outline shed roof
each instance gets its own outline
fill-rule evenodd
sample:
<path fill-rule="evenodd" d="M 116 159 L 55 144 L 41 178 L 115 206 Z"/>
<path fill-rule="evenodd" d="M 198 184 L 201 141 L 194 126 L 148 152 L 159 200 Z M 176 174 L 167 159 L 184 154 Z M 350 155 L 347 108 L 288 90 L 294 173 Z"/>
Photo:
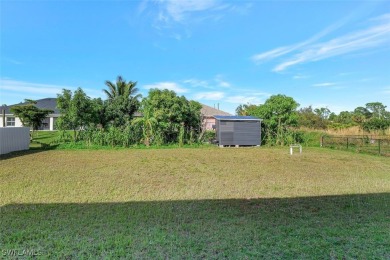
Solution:
<path fill-rule="evenodd" d="M 221 116 L 217 115 L 216 117 L 215 115 L 215 119 L 219 120 L 228 121 L 260 121 L 262 120 L 258 118 L 253 116 Z"/>

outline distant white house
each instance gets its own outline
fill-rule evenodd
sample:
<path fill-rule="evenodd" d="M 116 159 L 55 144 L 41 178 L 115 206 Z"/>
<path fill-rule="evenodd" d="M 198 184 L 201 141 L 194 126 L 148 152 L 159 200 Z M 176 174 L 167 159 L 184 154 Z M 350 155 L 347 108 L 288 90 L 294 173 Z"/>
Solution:
<path fill-rule="evenodd" d="M 60 115 L 60 113 L 56 106 L 57 106 L 56 98 L 47 98 L 43 99 L 37 100 L 35 106 L 41 109 L 49 109 L 54 111 L 54 113 L 49 115 L 43 120 L 42 125 L 39 130 L 56 130 L 55 122 Z M 14 115 L 10 110 L 11 107 L 14 106 L 26 104 L 27 103 L 21 103 L 8 106 L 0 106 L 0 127 L 4 127 L 3 121 L 3 109 L 5 112 L 5 127 L 23 127 L 22 123 L 19 118 Z"/>

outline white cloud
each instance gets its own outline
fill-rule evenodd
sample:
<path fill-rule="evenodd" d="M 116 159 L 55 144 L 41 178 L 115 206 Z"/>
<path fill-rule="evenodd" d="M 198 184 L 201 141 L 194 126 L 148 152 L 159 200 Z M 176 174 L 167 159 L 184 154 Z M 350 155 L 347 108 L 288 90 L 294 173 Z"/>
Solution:
<path fill-rule="evenodd" d="M 256 62 L 256 63 L 260 63 L 260 62 L 273 59 L 283 55 L 287 54 L 304 47 L 316 41 L 344 25 L 349 18 L 350 17 L 346 17 L 346 18 L 326 28 L 320 32 L 316 34 L 307 40 L 299 43 L 287 46 L 279 47 L 275 49 L 262 53 L 252 56 L 252 60 Z"/>
<path fill-rule="evenodd" d="M 342 72 L 337 75 L 339 76 L 348 76 L 354 74 L 354 72 Z"/>
<path fill-rule="evenodd" d="M 164 11 L 165 12 L 160 15 L 165 18 L 164 19 L 166 22 L 166 16 L 168 16 L 177 22 L 183 21 L 187 13 L 196 12 L 207 10 L 217 6 L 218 1 L 212 0 L 184 0 L 186 1 L 178 0 L 167 0 L 163 1 L 160 1 L 160 3 L 164 5 Z"/>
<path fill-rule="evenodd" d="M 390 85 L 389 87 L 385 87 L 382 92 L 384 94 L 390 95 Z"/>
<path fill-rule="evenodd" d="M 337 38 L 334 39 L 327 42 L 314 45 L 299 53 L 294 57 L 287 61 L 280 64 L 274 68 L 274 71 L 281 71 L 289 67 L 300 63 L 318 61 L 331 57 L 341 55 L 363 49 L 375 47 L 385 43 L 390 43 L 390 23 L 383 25 L 373 27 L 367 30 L 361 31 Z"/>
<path fill-rule="evenodd" d="M 390 20 L 390 13 L 386 13 L 386 14 L 381 15 L 377 17 L 371 18 L 370 21 L 377 21 Z"/>
<path fill-rule="evenodd" d="M 222 87 L 227 88 L 231 87 L 231 84 L 228 82 L 224 80 L 222 75 L 216 75 L 215 80 L 214 78 L 215 82 L 219 85 L 218 86 Z"/>
<path fill-rule="evenodd" d="M 320 83 L 314 84 L 311 86 L 318 87 L 322 87 L 333 86 L 337 85 L 337 83 L 331 82 L 323 82 L 325 83 Z"/>
<path fill-rule="evenodd" d="M 284 47 L 281 47 L 262 53 L 252 56 L 252 60 L 258 63 L 264 61 L 273 59 L 288 53 L 296 49 L 298 47 L 294 46 L 288 46 Z"/>
<path fill-rule="evenodd" d="M 142 0 L 137 9 L 137 13 L 140 14 L 142 14 L 145 10 L 147 7 L 147 2 L 149 1 L 145 0 Z"/>
<path fill-rule="evenodd" d="M 219 74 L 217 74 L 214 78 L 213 80 L 200 80 L 195 78 L 189 79 L 182 81 L 182 83 L 190 85 L 192 87 L 198 87 L 210 89 L 218 89 L 222 87 L 223 88 L 231 88 L 232 86 L 233 85 L 229 82 L 223 79 L 223 76 Z"/>
<path fill-rule="evenodd" d="M 183 83 L 188 84 L 192 87 L 198 87 L 209 88 L 209 84 L 208 82 L 204 80 L 201 80 L 193 78 L 192 79 L 188 79 L 183 81 Z"/>
<path fill-rule="evenodd" d="M 275 72 L 279 72 L 284 70 L 288 67 L 304 62 L 306 60 L 302 57 L 297 57 L 293 58 L 289 61 L 287 61 L 283 63 L 276 66 L 273 70 Z"/>
<path fill-rule="evenodd" d="M 221 100 L 226 95 L 222 92 L 219 92 L 215 91 L 213 92 L 201 92 L 194 95 L 194 98 L 198 100 Z"/>
<path fill-rule="evenodd" d="M 262 100 L 258 97 L 250 96 L 236 95 L 238 96 L 230 96 L 226 98 L 226 102 L 237 104 L 246 104 L 248 103 L 253 104 L 257 104 L 261 103 Z"/>
<path fill-rule="evenodd" d="M 182 35 L 178 34 L 179 33 L 174 33 L 172 37 L 177 40 L 180 41 L 182 39 Z"/>
<path fill-rule="evenodd" d="M 187 25 L 204 23 L 207 21 L 219 22 L 227 13 L 234 13 L 240 15 L 245 15 L 252 5 L 247 3 L 225 3 L 221 0 L 161 0 L 149 1 L 145 0 L 139 4 L 137 12 L 138 16 L 145 15 L 152 18 L 152 27 L 158 30 L 161 35 L 167 35 L 178 40 L 188 38 L 192 35 Z M 164 34 L 164 30 L 173 31 L 175 32 L 173 33 Z"/>
<path fill-rule="evenodd" d="M 184 88 L 183 88 L 178 84 L 174 82 L 159 82 L 157 83 L 143 86 L 144 89 L 151 89 L 155 88 L 160 89 L 166 89 L 175 91 L 177 93 L 184 93 L 188 92 L 188 90 Z"/>
<path fill-rule="evenodd" d="M 69 89 L 72 87 L 66 86 L 62 86 L 46 84 L 34 83 L 27 82 L 14 80 L 4 79 L 0 79 L 0 88 L 2 93 L 7 93 L 4 91 L 19 92 L 33 94 L 39 94 L 56 95 L 56 94 L 61 92 L 63 88 Z"/>
<path fill-rule="evenodd" d="M 300 79 L 304 79 L 309 78 L 309 76 L 301 75 L 297 75 L 293 76 L 293 79 L 297 79 L 296 80 Z"/>
<path fill-rule="evenodd" d="M 16 80 L 8 79 L 0 79 L 0 89 L 3 94 L 7 92 L 11 92 L 24 93 L 27 95 L 32 94 L 37 95 L 41 95 L 46 97 L 49 95 L 54 96 L 57 94 L 61 93 L 63 89 L 68 89 L 73 91 L 77 89 L 77 87 L 71 86 L 67 86 L 51 84 L 34 83 L 30 82 Z M 92 89 L 88 88 L 81 88 L 91 97 L 100 97 L 104 95 L 101 90 Z"/>
<path fill-rule="evenodd" d="M 362 82 L 370 82 L 375 80 L 378 78 L 372 77 L 370 78 L 363 78 L 357 81 Z"/>
<path fill-rule="evenodd" d="M 326 29 L 322 32 L 314 36 L 308 40 L 294 45 L 281 47 L 275 49 L 270 51 L 259 54 L 253 56 L 252 59 L 257 62 L 276 58 L 293 52 L 294 54 L 281 63 L 274 67 L 273 71 L 278 72 L 282 71 L 290 67 L 298 64 L 317 61 L 362 50 L 381 46 L 382 45 L 387 46 L 390 42 L 390 15 L 388 14 L 373 19 L 377 24 L 366 29 L 360 30 L 323 42 L 317 42 L 317 40 L 339 27 L 342 23 L 339 24 Z"/>
<path fill-rule="evenodd" d="M 51 84 L 47 84 L 37 83 L 15 80 L 7 78 L 2 78 L 0 81 L 0 94 L 1 102 L 9 104 L 11 101 L 7 100 L 9 99 L 16 100 L 16 97 L 21 97 L 17 100 L 21 101 L 27 98 L 40 99 L 40 98 L 55 97 L 62 92 L 63 89 L 68 89 L 73 91 L 77 89 L 77 87 L 71 86 L 67 86 Z M 103 97 L 103 91 L 99 90 L 87 88 L 82 88 L 88 96 L 93 97 L 91 98 Z"/>
<path fill-rule="evenodd" d="M 266 97 L 270 97 L 272 95 L 270 93 L 262 92 L 253 92 L 255 93 L 251 93 L 251 95 L 258 96 Z"/>
<path fill-rule="evenodd" d="M 22 65 L 23 63 L 23 62 L 13 59 L 3 58 L 3 60 L 4 60 L 15 65 Z"/>
<path fill-rule="evenodd" d="M 219 86 L 224 87 L 229 87 L 232 85 L 228 82 L 224 81 L 220 81 L 219 84 Z"/>

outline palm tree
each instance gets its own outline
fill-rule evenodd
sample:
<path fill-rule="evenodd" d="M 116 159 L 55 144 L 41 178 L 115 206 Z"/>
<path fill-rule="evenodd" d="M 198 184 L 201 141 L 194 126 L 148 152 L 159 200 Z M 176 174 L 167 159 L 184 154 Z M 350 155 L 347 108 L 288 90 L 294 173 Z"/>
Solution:
<path fill-rule="evenodd" d="M 136 125 L 137 125 L 142 128 L 143 139 L 142 139 L 144 143 L 146 146 L 150 146 L 150 145 L 156 137 L 158 137 L 159 133 L 158 128 L 158 122 L 154 116 L 153 115 L 151 107 L 147 102 L 143 101 L 142 112 L 143 116 L 135 119 L 131 122 Z"/>
<path fill-rule="evenodd" d="M 131 81 L 127 82 L 119 75 L 115 83 L 108 81 L 105 82 L 105 85 L 109 88 L 102 91 L 107 95 L 108 100 L 104 102 L 105 106 L 105 115 L 107 122 L 114 126 L 119 127 L 124 127 L 126 123 L 130 121 L 133 117 L 134 113 L 138 110 L 139 104 L 139 98 L 141 98 L 141 94 L 135 94 L 139 91 L 136 87 L 137 82 Z"/>
<path fill-rule="evenodd" d="M 113 83 L 107 80 L 105 83 L 109 90 L 103 89 L 103 91 L 107 96 L 109 100 L 113 100 L 117 97 L 124 97 L 130 99 L 137 99 L 141 96 L 140 94 L 134 95 L 138 92 L 138 88 L 136 88 L 136 86 L 137 82 L 130 81 L 128 82 L 121 77 L 123 76 L 118 76 L 116 81 L 117 82 Z"/>

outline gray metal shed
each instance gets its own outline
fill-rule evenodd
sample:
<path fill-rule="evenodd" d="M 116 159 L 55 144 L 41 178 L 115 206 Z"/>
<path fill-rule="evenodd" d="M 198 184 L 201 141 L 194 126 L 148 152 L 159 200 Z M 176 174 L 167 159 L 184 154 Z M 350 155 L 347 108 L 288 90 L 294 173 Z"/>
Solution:
<path fill-rule="evenodd" d="M 216 138 L 220 146 L 229 145 L 261 145 L 261 119 L 251 116 L 215 116 L 216 122 Z"/>

